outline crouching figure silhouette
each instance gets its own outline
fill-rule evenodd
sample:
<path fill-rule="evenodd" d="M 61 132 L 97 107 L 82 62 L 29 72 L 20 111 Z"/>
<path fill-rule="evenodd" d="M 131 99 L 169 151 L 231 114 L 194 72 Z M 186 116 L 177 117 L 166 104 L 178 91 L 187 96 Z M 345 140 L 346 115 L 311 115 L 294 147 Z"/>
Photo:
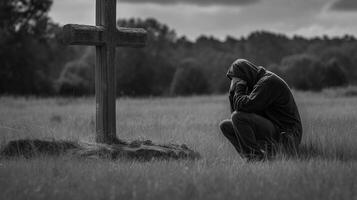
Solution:
<path fill-rule="evenodd" d="M 237 59 L 230 67 L 226 76 L 231 80 L 231 85 L 229 91 L 229 101 L 232 115 L 230 119 L 224 120 L 220 123 L 220 128 L 224 136 L 230 141 L 241 156 L 249 161 L 260 161 L 270 157 L 275 154 L 277 147 L 283 147 L 283 149 L 290 151 L 295 151 L 300 143 L 302 136 L 302 127 L 300 115 L 292 93 L 289 87 L 284 80 L 277 75 L 244 59 Z"/>

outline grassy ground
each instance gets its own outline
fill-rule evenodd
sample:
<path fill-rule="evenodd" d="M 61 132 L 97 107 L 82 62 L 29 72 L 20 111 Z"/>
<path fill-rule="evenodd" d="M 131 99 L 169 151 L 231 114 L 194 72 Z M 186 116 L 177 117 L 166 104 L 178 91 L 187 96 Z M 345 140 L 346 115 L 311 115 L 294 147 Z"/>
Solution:
<path fill-rule="evenodd" d="M 245 163 L 235 152 L 233 148 L 218 130 L 218 121 L 229 117 L 228 106 L 225 97 L 220 96 L 167 99 L 120 99 L 117 103 L 117 131 L 120 138 L 128 140 L 139 139 L 149 139 L 161 143 L 185 143 L 201 153 L 203 157 L 200 161 L 158 161 L 152 162 L 79 160 L 67 157 L 52 158 L 46 157 L 31 159 L 0 160 L 0 199 L 209 199 L 357 199 L 357 97 L 332 97 L 311 93 L 297 93 L 296 95 L 304 122 L 304 131 L 303 146 L 305 150 L 299 157 L 287 158 L 281 156 L 276 160 L 263 163 Z M 95 129 L 94 119 L 95 109 L 94 99 L 89 98 L 77 99 L 31 99 L 4 97 L 0 99 L 0 141 L 2 145 L 11 139 L 27 138 L 82 140 L 92 141 Z"/>

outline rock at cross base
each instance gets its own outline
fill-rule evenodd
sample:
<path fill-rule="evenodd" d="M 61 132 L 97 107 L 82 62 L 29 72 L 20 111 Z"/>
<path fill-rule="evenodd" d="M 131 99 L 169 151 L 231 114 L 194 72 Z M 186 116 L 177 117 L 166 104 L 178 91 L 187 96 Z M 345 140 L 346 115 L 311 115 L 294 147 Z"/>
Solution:
<path fill-rule="evenodd" d="M 185 159 L 192 160 L 200 158 L 200 154 L 190 149 L 185 145 L 178 145 L 172 144 L 164 145 L 156 144 L 149 140 L 145 141 L 135 141 L 126 143 L 109 145 L 105 144 L 87 143 L 82 142 L 60 141 L 27 140 L 17 140 L 15 141 L 11 141 L 1 148 L 0 153 L 0 158 L 5 158 L 22 157 L 29 158 L 41 155 L 57 156 L 60 155 L 69 155 L 81 158 L 90 158 L 113 159 L 113 160 L 120 159 L 125 159 L 145 161 L 156 160 L 174 160 Z"/>

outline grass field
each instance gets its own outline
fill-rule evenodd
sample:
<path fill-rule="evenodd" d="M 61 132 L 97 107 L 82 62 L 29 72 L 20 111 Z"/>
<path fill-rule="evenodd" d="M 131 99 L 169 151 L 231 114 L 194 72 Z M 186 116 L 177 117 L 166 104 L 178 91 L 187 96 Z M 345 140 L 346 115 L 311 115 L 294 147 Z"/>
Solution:
<path fill-rule="evenodd" d="M 117 133 L 120 138 L 128 140 L 141 139 L 149 139 L 159 143 L 184 143 L 201 153 L 202 159 L 195 161 L 157 161 L 151 162 L 92 160 L 83 160 L 66 157 L 43 157 L 28 160 L 24 159 L 0 160 L 0 199 L 167 199 L 340 199 L 353 200 L 357 199 L 357 97 L 331 97 L 313 93 L 295 93 L 300 108 L 304 126 L 303 149 L 301 155 L 289 158 L 281 156 L 272 161 L 261 163 L 245 163 L 236 153 L 233 148 L 218 130 L 218 123 L 229 116 L 227 101 L 223 96 L 181 98 L 147 99 L 118 99 L 117 104 Z M 59 139 L 93 141 L 95 126 L 95 103 L 93 98 L 67 99 L 46 99 L 2 97 L 0 101 L 0 144 L 4 145 L 9 140 L 23 138 Z"/>

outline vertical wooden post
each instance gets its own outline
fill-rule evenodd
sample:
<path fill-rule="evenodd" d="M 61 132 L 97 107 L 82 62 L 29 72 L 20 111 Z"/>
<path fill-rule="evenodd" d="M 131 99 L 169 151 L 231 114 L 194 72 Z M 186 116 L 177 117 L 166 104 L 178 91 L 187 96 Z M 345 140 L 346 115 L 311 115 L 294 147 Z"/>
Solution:
<path fill-rule="evenodd" d="M 112 144 L 116 139 L 116 99 L 115 66 L 114 67 L 115 58 L 115 46 L 114 35 L 116 31 L 116 0 L 96 0 L 96 25 L 104 27 L 105 40 L 105 45 L 99 46 L 96 47 L 96 59 L 95 80 L 96 102 L 96 141 L 99 143 L 105 143 Z"/>
<path fill-rule="evenodd" d="M 99 143 L 105 143 L 109 144 L 118 143 L 122 143 L 122 141 L 116 138 L 116 100 L 115 59 L 115 50 L 116 46 L 135 47 L 141 47 L 145 46 L 147 35 L 146 31 L 144 29 L 132 28 L 121 28 L 117 29 L 116 24 L 116 0 L 96 0 L 96 26 L 81 25 L 75 24 L 68 24 L 63 27 L 61 41 L 66 44 L 75 45 L 95 45 L 96 47 L 95 85 L 96 97 L 96 141 Z"/>

